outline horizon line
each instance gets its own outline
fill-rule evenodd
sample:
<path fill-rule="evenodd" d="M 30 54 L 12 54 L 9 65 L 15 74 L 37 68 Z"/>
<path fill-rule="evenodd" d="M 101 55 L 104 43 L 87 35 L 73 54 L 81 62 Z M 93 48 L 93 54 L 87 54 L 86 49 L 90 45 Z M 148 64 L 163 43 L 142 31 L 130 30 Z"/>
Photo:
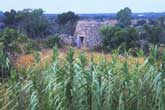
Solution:
<path fill-rule="evenodd" d="M 108 13 L 109 12 L 105 13 L 107 12 L 99 13 L 101 12 L 95 13 L 76 13 L 73 11 L 71 12 L 74 12 L 76 14 L 117 14 L 117 12 L 114 12 Z M 132 12 L 132 14 L 142 14 L 145 13 L 143 14 L 148 13 L 156 13 L 154 14 L 159 13 L 165 13 L 165 11 L 163 12 Z M 60 13 L 50 13 L 44 12 L 44 14 L 62 14 Z M 64 13 L 69 12 L 67 11 L 65 12 L 61 12 Z"/>
<path fill-rule="evenodd" d="M 116 12 L 76 12 L 71 10 L 60 12 L 45 12 L 47 11 L 41 8 L 24 8 L 27 9 L 42 9 L 43 10 L 45 14 L 59 14 L 71 11 L 72 12 L 74 12 L 76 14 L 113 14 L 118 13 L 118 11 Z M 134 12 L 132 11 L 133 14 L 136 13 L 134 14 L 139 13 L 165 13 L 165 11 L 145 11 L 141 12 L 135 11 Z M 13 9 L 10 9 L 8 10 L 3 11 L 1 9 L 0 12 L 3 12 L 4 14 L 4 12 L 12 10 Z M 13 10 L 17 11 L 21 11 L 25 9 L 18 10 L 14 9 Z"/>

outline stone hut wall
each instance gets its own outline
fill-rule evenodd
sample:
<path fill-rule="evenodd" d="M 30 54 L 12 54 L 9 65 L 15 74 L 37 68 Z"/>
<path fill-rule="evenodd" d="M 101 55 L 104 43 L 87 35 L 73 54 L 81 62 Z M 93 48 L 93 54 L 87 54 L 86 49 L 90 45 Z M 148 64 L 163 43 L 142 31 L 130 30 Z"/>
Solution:
<path fill-rule="evenodd" d="M 81 38 L 79 37 L 83 37 L 83 40 L 82 45 L 86 47 L 92 48 L 100 45 L 102 40 L 102 38 L 100 32 L 100 28 L 105 25 L 111 25 L 111 22 L 109 21 L 100 22 L 92 20 L 91 21 L 83 20 L 82 21 L 78 21 L 75 31 L 74 36 L 75 40 L 77 40 Z"/>

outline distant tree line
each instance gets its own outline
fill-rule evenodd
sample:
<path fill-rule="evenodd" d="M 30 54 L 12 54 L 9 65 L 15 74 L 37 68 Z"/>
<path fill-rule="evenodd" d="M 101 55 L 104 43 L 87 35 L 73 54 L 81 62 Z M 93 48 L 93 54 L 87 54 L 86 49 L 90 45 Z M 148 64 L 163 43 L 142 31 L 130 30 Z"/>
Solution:
<path fill-rule="evenodd" d="M 16 11 L 12 9 L 13 10 L 7 11 L 4 13 L 5 17 L 4 22 L 6 26 L 6 27 L 15 29 L 22 33 L 26 34 L 28 37 L 35 38 L 43 38 L 49 35 L 50 34 L 52 34 L 48 31 L 51 30 L 50 27 L 51 22 L 49 22 L 49 21 L 45 15 L 44 16 L 44 11 L 41 9 L 25 9 L 21 11 Z M 70 12 L 63 13 L 58 15 L 56 22 L 58 23 L 58 31 L 62 31 L 62 33 L 64 28 L 66 30 L 69 31 L 65 33 L 72 34 L 73 34 L 73 30 L 75 27 L 74 23 L 75 24 L 79 17 L 74 12 L 68 11 Z M 65 27 L 70 27 L 66 29 L 65 28 Z M 70 31 L 72 32 L 69 32 Z"/>

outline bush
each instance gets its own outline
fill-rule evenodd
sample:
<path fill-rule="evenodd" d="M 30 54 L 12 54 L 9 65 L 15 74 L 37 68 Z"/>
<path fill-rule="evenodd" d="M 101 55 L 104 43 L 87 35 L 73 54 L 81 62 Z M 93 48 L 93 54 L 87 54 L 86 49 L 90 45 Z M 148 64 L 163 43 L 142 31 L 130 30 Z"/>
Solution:
<path fill-rule="evenodd" d="M 48 36 L 46 43 L 46 46 L 50 48 L 53 48 L 54 46 L 61 47 L 60 42 L 60 38 L 56 35 L 50 35 L 52 36 Z"/>
<path fill-rule="evenodd" d="M 18 43 L 26 42 L 27 38 L 26 36 L 17 32 L 16 30 L 7 28 L 5 30 L 1 32 L 0 37 L 0 42 L 3 43 L 5 49 L 6 48 L 10 48 L 14 46 L 14 45 L 18 45 Z"/>
<path fill-rule="evenodd" d="M 35 50 L 37 49 L 35 43 L 26 36 L 20 33 L 13 29 L 6 28 L 5 30 L 0 33 L 0 48 L 1 48 L 10 52 L 23 53 L 27 53 L 31 51 L 31 50 Z"/>
<path fill-rule="evenodd" d="M 103 28 L 102 26 L 101 32 L 103 36 L 103 42 L 102 40 L 103 48 L 109 50 L 116 49 L 122 46 L 122 49 L 126 50 L 130 50 L 128 49 L 133 48 L 137 47 L 137 43 L 136 43 L 139 39 L 139 35 L 136 29 L 134 28 L 128 27 L 130 28 L 124 28 L 114 27 L 108 26 L 104 26 Z"/>
<path fill-rule="evenodd" d="M 24 49 L 23 49 L 25 54 L 33 53 L 33 51 L 35 51 L 39 50 L 39 49 L 35 41 L 31 40 L 30 40 L 25 44 Z"/>
<path fill-rule="evenodd" d="M 121 29 L 121 28 L 109 26 L 104 26 L 101 28 L 101 32 L 103 36 L 102 44 L 104 49 L 108 49 L 109 51 L 112 47 L 111 46 L 113 45 L 113 41 L 112 43 L 114 36 L 114 35 L 116 31 L 120 31 Z"/>

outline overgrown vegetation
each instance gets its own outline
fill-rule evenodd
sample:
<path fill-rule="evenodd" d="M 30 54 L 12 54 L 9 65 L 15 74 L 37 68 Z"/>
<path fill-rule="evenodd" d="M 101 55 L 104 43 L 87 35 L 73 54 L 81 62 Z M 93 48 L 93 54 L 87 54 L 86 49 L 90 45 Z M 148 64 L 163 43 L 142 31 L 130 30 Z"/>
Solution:
<path fill-rule="evenodd" d="M 164 31 L 165 33 L 165 28 L 161 25 L 164 25 L 159 22 L 161 21 L 157 21 L 157 23 L 153 25 L 145 25 L 144 27 L 145 35 L 143 35 L 143 37 L 148 38 L 149 42 L 150 42 L 156 45 L 156 44 L 161 43 L 165 43 L 164 40 L 165 42 L 165 36 Z"/>
<path fill-rule="evenodd" d="M 50 35 L 52 36 L 48 36 L 46 43 L 46 46 L 50 48 L 53 48 L 54 46 L 61 47 L 60 41 L 60 37 L 59 39 L 58 35 Z"/>
<path fill-rule="evenodd" d="M 20 53 L 27 53 L 31 52 L 31 51 L 36 49 L 34 45 L 32 40 L 30 39 L 25 35 L 20 33 L 17 30 L 13 29 L 8 28 L 4 29 L 1 33 L 0 31 L 0 48 L 6 52 L 11 52 L 11 53 L 15 52 Z"/>
<path fill-rule="evenodd" d="M 137 26 L 131 27 L 131 26 L 127 24 L 127 26 L 125 23 L 126 21 L 119 21 L 119 23 L 124 23 L 125 25 L 126 26 L 119 26 L 121 25 L 113 26 L 103 26 L 101 29 L 101 33 L 103 36 L 102 44 L 104 49 L 111 51 L 114 49 L 119 48 L 121 48 L 121 52 L 126 50 L 126 51 L 130 50 L 132 51 L 136 51 L 140 49 L 143 49 L 144 52 L 148 54 L 150 45 L 155 45 L 164 44 L 165 38 L 165 34 L 164 21 L 165 21 L 163 16 L 161 19 L 155 20 L 154 24 L 146 24 L 139 27 Z M 126 16 L 130 17 L 128 15 L 123 12 L 125 10 L 121 10 L 119 13 L 124 13 L 120 16 L 123 20 Z M 126 22 L 130 22 L 130 20 L 129 20 Z M 129 12 L 128 10 L 130 9 L 127 9 L 128 13 Z"/>
<path fill-rule="evenodd" d="M 2 49 L 0 49 L 0 83 L 3 79 L 4 80 L 5 77 L 9 75 L 11 67 L 10 68 L 10 63 L 9 59 L 8 59 L 6 54 L 4 53 Z"/>
<path fill-rule="evenodd" d="M 101 32 L 103 36 L 103 42 L 102 42 L 104 50 L 105 49 L 112 50 L 118 48 L 120 47 L 118 46 L 120 46 L 122 50 L 127 50 L 127 51 L 131 48 L 140 47 L 140 43 L 139 45 L 138 42 L 139 38 L 140 40 L 139 35 L 136 29 L 131 27 L 127 28 L 114 27 L 110 26 L 104 26 L 103 28 L 102 26 Z"/>
<path fill-rule="evenodd" d="M 73 12 L 69 11 L 70 12 L 63 13 L 58 15 L 57 20 L 58 25 L 59 23 L 59 30 L 58 28 L 59 33 L 63 33 L 71 35 L 73 35 L 76 27 L 77 22 L 79 18 L 80 17 Z"/>
<path fill-rule="evenodd" d="M 6 17 L 4 21 L 7 27 L 16 29 L 20 32 L 25 34 L 29 37 L 34 38 L 41 38 L 45 37 L 48 33 L 47 34 L 48 25 L 48 21 L 44 15 L 43 12 L 45 12 L 41 9 L 33 9 L 35 10 L 29 9 L 25 9 L 21 11 L 10 10 L 12 11 L 8 12 L 8 11 L 4 13 L 5 17 Z"/>
<path fill-rule="evenodd" d="M 31 37 L 32 38 L 43 38 L 47 36 L 48 35 L 47 31 L 48 27 L 49 24 L 47 19 L 46 18 L 43 13 L 45 12 L 41 9 L 33 9 L 35 10 L 29 9 L 24 9 L 24 10 L 17 12 L 17 17 L 19 20 L 18 30 L 19 30 L 24 33 L 28 35 L 27 36 Z"/>
<path fill-rule="evenodd" d="M 118 54 L 114 52 L 112 62 L 106 62 L 105 58 L 100 58 L 100 62 L 96 63 L 93 61 L 93 57 L 89 62 L 86 58 L 85 54 L 81 53 L 78 58 L 74 58 L 74 52 L 72 49 L 69 51 L 65 61 L 62 63 L 58 57 L 58 51 L 55 47 L 54 49 L 51 67 L 47 68 L 47 70 L 42 72 L 35 69 L 25 72 L 26 74 L 11 72 L 12 75 L 9 80 L 0 84 L 0 109 L 4 110 L 9 109 L 9 110 L 13 109 L 20 110 L 24 109 L 37 110 L 102 110 L 164 110 L 165 108 L 165 70 L 164 66 L 165 56 L 165 52 L 162 52 L 160 55 L 156 47 L 152 49 L 150 56 L 146 58 L 145 62 L 141 65 L 137 63 L 133 65 L 128 64 L 127 61 L 122 62 L 118 62 L 117 58 Z M 20 75 L 16 78 L 16 74 Z"/>

